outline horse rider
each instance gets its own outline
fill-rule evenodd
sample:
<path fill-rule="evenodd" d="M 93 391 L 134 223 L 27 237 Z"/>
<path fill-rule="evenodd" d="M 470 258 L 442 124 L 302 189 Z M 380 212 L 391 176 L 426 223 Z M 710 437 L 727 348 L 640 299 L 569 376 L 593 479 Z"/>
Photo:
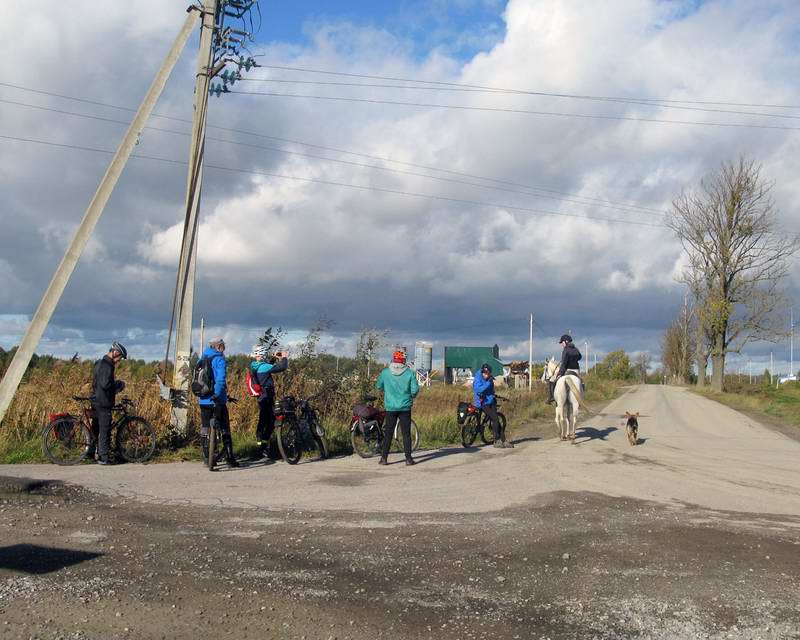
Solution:
<path fill-rule="evenodd" d="M 572 338 L 569 334 L 565 334 L 560 337 L 559 343 L 563 348 L 560 366 L 555 378 L 549 381 L 549 397 L 546 403 L 551 404 L 555 403 L 554 392 L 557 380 L 564 375 L 571 374 L 580 377 L 580 367 L 579 363 L 582 358 L 580 351 L 575 346 Z"/>

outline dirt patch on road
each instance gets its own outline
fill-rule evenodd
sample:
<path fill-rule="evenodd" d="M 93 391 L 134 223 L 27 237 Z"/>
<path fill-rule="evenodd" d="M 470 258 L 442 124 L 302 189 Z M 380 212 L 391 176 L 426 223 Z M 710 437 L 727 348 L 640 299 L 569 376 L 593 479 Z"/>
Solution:
<path fill-rule="evenodd" d="M 798 519 L 735 514 L 582 493 L 556 493 L 539 496 L 523 507 L 489 514 L 379 515 L 151 505 L 128 500 L 113 500 L 59 484 L 46 495 L 7 490 L 0 498 L 0 636 L 12 638 L 185 638 L 208 637 L 324 639 L 409 638 L 791 638 L 800 635 L 800 536 Z"/>

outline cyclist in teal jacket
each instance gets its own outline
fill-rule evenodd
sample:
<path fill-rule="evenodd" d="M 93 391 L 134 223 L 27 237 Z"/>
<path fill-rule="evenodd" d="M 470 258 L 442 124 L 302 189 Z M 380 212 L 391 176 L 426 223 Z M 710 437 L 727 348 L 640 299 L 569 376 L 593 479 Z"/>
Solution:
<path fill-rule="evenodd" d="M 383 465 L 388 464 L 387 458 L 393 437 L 394 431 L 398 421 L 402 432 L 406 466 L 415 464 L 411 454 L 412 450 L 410 430 L 412 405 L 419 389 L 415 373 L 406 364 L 406 357 L 403 351 L 398 350 L 394 352 L 391 364 L 382 371 L 377 380 L 376 388 L 384 392 L 384 405 L 386 412 L 384 424 L 384 436 L 382 453 L 378 464 Z"/>

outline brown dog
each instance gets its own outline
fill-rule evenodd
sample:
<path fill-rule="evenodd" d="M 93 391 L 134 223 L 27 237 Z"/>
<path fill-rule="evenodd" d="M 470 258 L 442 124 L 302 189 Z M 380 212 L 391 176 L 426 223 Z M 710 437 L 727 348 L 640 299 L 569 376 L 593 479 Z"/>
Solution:
<path fill-rule="evenodd" d="M 639 412 L 631 413 L 626 411 L 625 415 L 627 419 L 625 430 L 628 440 L 631 445 L 636 445 L 638 442 L 638 422 Z"/>

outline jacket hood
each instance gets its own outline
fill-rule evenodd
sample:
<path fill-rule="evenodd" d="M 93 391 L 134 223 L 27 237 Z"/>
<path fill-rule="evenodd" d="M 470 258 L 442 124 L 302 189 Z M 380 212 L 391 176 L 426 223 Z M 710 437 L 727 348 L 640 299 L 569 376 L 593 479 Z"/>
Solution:
<path fill-rule="evenodd" d="M 210 346 L 206 347 L 202 354 L 202 358 L 208 358 L 210 359 L 216 356 L 223 355 L 218 351 Z"/>
<path fill-rule="evenodd" d="M 392 374 L 396 376 L 400 375 L 408 369 L 407 365 L 402 363 L 391 363 L 388 368 Z"/>

